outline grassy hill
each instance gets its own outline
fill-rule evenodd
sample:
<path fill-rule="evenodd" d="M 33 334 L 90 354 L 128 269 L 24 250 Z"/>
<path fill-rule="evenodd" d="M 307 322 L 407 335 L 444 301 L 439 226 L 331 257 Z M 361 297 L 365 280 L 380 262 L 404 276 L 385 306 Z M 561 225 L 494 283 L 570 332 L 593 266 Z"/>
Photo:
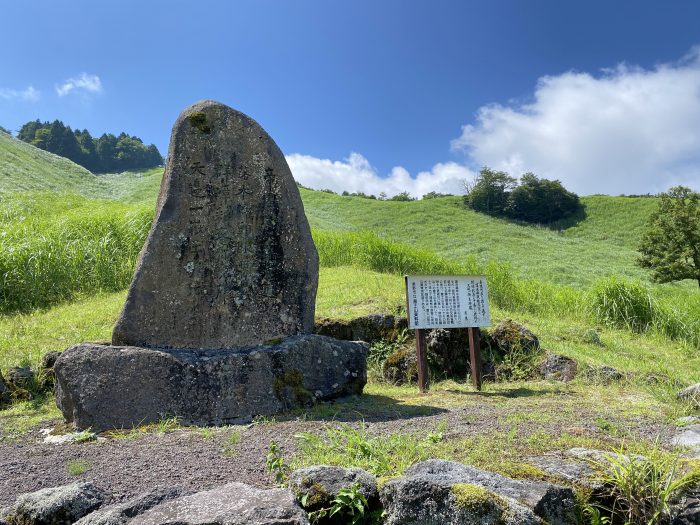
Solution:
<path fill-rule="evenodd" d="M 656 199 L 597 196 L 583 197 L 585 215 L 557 229 L 514 223 L 465 210 L 458 196 L 409 202 L 379 201 L 302 189 L 301 193 L 327 279 L 331 268 L 352 267 L 359 271 L 398 276 L 404 273 L 482 273 L 488 276 L 492 304 L 512 313 L 519 311 L 542 317 L 565 317 L 578 322 L 611 323 L 623 327 L 637 322 L 636 316 L 642 316 L 644 327 L 654 327 L 661 333 L 694 346 L 700 339 L 700 300 L 693 284 L 650 285 L 646 272 L 634 266 L 636 247 L 648 216 L 656 205 Z M 0 313 L 8 314 L 51 306 L 67 300 L 123 290 L 128 284 L 138 252 L 149 229 L 162 170 L 95 176 L 74 164 L 0 133 Z M 332 295 L 318 297 L 319 311 L 346 316 L 396 305 L 401 284 L 357 292 L 362 276 L 351 283 L 338 282 L 339 289 Z M 605 280 L 609 277 L 638 280 L 641 285 Z M 653 307 L 644 306 L 650 289 L 656 298 Z"/>

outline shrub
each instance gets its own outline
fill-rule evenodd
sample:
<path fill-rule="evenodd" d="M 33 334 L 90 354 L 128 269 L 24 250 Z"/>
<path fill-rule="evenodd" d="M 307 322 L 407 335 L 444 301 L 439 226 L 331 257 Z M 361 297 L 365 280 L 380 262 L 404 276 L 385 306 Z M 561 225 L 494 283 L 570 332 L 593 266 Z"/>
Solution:
<path fill-rule="evenodd" d="M 636 332 L 645 332 L 651 327 L 654 320 L 655 308 L 655 302 L 649 290 L 640 283 L 623 281 L 616 278 L 609 278 L 599 282 L 593 290 L 592 306 L 594 314 L 598 320 L 608 325 L 626 328 Z"/>

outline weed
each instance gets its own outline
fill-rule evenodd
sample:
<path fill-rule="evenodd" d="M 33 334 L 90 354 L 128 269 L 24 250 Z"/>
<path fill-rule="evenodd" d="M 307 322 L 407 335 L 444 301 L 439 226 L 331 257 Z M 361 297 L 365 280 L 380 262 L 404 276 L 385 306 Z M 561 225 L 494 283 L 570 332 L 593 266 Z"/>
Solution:
<path fill-rule="evenodd" d="M 251 425 L 254 426 L 263 426 L 272 425 L 276 423 L 276 418 L 273 416 L 258 415 L 253 418 Z"/>
<path fill-rule="evenodd" d="M 71 476 L 79 476 L 91 469 L 92 465 L 90 461 L 83 459 L 77 459 L 67 463 L 66 469 L 67 473 Z"/>
<path fill-rule="evenodd" d="M 180 428 L 180 418 L 177 416 L 172 416 L 174 417 L 163 418 L 158 421 L 154 426 L 155 432 L 158 434 L 163 434 L 171 432 Z"/>
<path fill-rule="evenodd" d="M 282 451 L 278 446 L 274 440 L 270 442 L 269 449 L 266 459 L 266 467 L 269 473 L 274 474 L 276 483 L 279 485 L 283 484 L 287 478 L 289 467 L 284 461 Z"/>
<path fill-rule="evenodd" d="M 241 435 L 240 431 L 233 431 L 230 435 L 227 441 L 224 445 L 223 450 L 223 455 L 227 457 L 234 457 L 238 452 L 237 447 L 241 440 Z"/>
<path fill-rule="evenodd" d="M 74 442 L 78 443 L 82 443 L 86 442 L 95 441 L 97 438 L 96 434 L 89 429 L 87 429 L 76 434 L 74 438 Z"/>
<path fill-rule="evenodd" d="M 597 505 L 589 511 L 590 515 L 600 523 L 605 523 L 601 511 L 614 521 L 620 520 L 627 524 L 645 524 L 652 525 L 670 522 L 673 501 L 689 487 L 700 481 L 700 472 L 694 472 L 684 475 L 679 474 L 679 457 L 661 452 L 658 448 L 650 451 L 647 456 L 642 456 L 624 453 L 622 445 L 615 454 L 606 456 L 605 460 L 593 462 L 602 473 L 598 479 L 607 488 L 611 506 Z"/>
<path fill-rule="evenodd" d="M 339 490 L 329 507 L 325 507 L 309 513 L 309 518 L 312 524 L 320 523 L 325 518 L 331 518 L 335 517 L 344 523 L 354 525 L 380 523 L 380 512 L 370 513 L 368 510 L 368 503 L 366 498 L 362 493 L 358 482 L 351 486 Z M 309 493 L 302 495 L 301 503 L 303 507 L 307 507 Z"/>

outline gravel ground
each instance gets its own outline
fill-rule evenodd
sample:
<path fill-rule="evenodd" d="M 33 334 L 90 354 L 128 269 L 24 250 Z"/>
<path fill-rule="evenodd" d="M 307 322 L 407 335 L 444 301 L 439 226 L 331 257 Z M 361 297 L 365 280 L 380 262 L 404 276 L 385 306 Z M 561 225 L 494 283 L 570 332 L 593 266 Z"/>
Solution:
<path fill-rule="evenodd" d="M 271 486 L 274 482 L 265 469 L 265 460 L 270 441 L 275 440 L 284 451 L 285 458 L 291 458 L 295 452 L 293 435 L 298 432 L 321 432 L 325 426 L 364 421 L 369 433 L 410 432 L 425 435 L 447 419 L 446 439 L 507 432 L 513 428 L 513 420 L 523 413 L 523 406 L 511 406 L 506 402 L 496 403 L 487 397 L 466 396 L 464 405 L 448 409 L 432 407 L 399 405 L 392 399 L 375 396 L 369 405 L 336 403 L 338 410 L 327 420 L 294 420 L 245 426 L 214 429 L 209 433 L 200 429 L 178 429 L 163 433 L 144 433 L 132 438 L 109 438 L 86 443 L 48 444 L 43 441 L 42 428 L 51 428 L 58 421 L 48 422 L 20 439 L 0 441 L 0 508 L 13 502 L 19 494 L 79 480 L 90 480 L 112 495 L 112 501 L 119 501 L 158 487 L 179 486 L 195 490 L 205 489 L 235 481 L 262 487 Z M 581 409 L 574 418 L 564 416 L 517 422 L 519 436 L 545 431 L 555 437 L 564 433 L 611 438 L 596 422 L 597 413 Z M 637 438 L 653 440 L 660 435 L 662 443 L 668 441 L 676 429 L 653 418 L 628 417 L 620 416 L 618 420 L 612 419 L 611 423 Z M 551 398 L 536 408 L 544 414 L 556 414 L 561 399 Z M 75 476 L 68 473 L 68 464 L 82 460 L 89 468 L 82 474 Z M 240 440 L 232 454 L 229 442 L 232 432 L 240 433 Z"/>

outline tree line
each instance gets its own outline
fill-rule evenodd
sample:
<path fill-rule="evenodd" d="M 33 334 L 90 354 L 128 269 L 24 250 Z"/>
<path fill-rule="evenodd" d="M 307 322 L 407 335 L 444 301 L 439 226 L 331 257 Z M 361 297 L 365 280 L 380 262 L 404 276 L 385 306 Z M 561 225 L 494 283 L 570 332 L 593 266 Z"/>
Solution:
<path fill-rule="evenodd" d="M 59 120 L 43 122 L 37 120 L 24 123 L 17 136 L 19 139 L 49 152 L 65 157 L 95 173 L 104 173 L 146 169 L 158 166 L 163 164 L 163 158 L 154 144 L 146 146 L 140 138 L 122 132 L 117 136 L 108 132 L 97 138 L 93 138 L 87 130 L 72 129 Z"/>

